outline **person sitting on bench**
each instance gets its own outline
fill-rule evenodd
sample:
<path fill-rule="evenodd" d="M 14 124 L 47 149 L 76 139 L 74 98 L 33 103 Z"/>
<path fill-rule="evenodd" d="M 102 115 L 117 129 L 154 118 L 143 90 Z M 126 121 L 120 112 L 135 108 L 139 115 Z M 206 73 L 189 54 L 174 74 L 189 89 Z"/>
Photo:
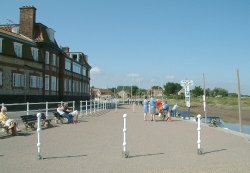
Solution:
<path fill-rule="evenodd" d="M 71 110 L 69 108 L 68 110 L 67 103 L 65 107 L 64 103 L 62 104 L 58 104 L 57 112 L 62 116 L 66 118 L 68 121 L 68 123 L 73 123 L 73 117 L 76 117 L 77 118 L 79 113 L 78 112 L 77 110 L 73 111 L 69 111 Z"/>
<path fill-rule="evenodd" d="M 15 132 L 19 131 L 17 132 L 22 131 L 18 128 L 18 124 L 17 121 L 13 119 L 9 119 L 7 115 L 7 108 L 3 106 L 2 106 L 0 114 L 0 123 L 9 130 L 10 129 L 11 129 L 13 133 L 17 133 Z M 14 135 L 16 134 L 12 134 Z"/>

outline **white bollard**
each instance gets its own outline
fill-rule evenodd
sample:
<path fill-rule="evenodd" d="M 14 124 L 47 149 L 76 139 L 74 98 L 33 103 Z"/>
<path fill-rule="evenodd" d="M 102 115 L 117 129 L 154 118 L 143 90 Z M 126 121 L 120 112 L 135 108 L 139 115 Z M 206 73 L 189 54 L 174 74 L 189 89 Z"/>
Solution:
<path fill-rule="evenodd" d="M 127 114 L 125 114 L 123 115 L 124 121 L 123 136 L 123 148 L 122 157 L 127 158 L 129 157 L 129 153 L 126 148 L 127 144 L 126 139 L 126 134 L 127 130 L 126 125 L 126 120 Z"/>
<path fill-rule="evenodd" d="M 41 116 L 42 114 L 41 113 L 37 113 L 37 135 L 38 143 L 37 141 L 38 155 L 38 160 L 42 160 L 43 159 L 41 155 L 41 144 L 40 139 L 41 125 Z"/>
<path fill-rule="evenodd" d="M 201 115 L 199 115 L 201 114 L 197 115 L 198 121 L 198 126 L 197 130 L 198 134 L 198 140 L 197 141 L 198 147 L 197 151 L 198 155 L 201 155 L 202 153 L 201 146 L 200 148 L 201 141 L 200 137 L 201 123 Z"/>

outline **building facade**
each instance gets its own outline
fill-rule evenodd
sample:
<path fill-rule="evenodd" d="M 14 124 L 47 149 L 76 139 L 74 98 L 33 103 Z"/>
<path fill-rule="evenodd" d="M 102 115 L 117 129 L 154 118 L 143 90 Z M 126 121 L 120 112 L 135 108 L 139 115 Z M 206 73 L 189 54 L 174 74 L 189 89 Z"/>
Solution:
<path fill-rule="evenodd" d="M 36 23 L 36 8 L 32 6 L 25 6 L 20 8 L 20 24 L 2 25 L 0 27 L 0 102 L 6 103 L 17 102 L 55 101 L 62 100 L 86 100 L 90 98 L 90 71 L 91 67 L 88 63 L 88 56 L 81 52 L 70 52 L 68 47 L 60 49 L 54 37 L 54 30 L 40 23 Z"/>

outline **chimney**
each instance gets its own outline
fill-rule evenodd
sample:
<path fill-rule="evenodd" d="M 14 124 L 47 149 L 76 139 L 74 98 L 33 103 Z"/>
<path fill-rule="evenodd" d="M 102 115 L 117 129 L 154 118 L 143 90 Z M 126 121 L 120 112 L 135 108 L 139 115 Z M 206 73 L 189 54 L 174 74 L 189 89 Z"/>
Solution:
<path fill-rule="evenodd" d="M 20 26 L 19 33 L 24 35 L 32 39 L 34 39 L 35 28 L 36 16 L 36 8 L 33 6 L 24 6 L 20 8 Z"/>
<path fill-rule="evenodd" d="M 63 53 L 64 51 L 67 55 L 69 52 L 69 47 L 62 47 Z"/>

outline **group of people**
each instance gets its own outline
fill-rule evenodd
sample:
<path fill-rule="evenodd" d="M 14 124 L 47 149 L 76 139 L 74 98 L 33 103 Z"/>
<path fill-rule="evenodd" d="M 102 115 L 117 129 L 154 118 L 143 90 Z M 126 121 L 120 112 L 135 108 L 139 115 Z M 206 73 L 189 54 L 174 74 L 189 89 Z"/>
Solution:
<path fill-rule="evenodd" d="M 6 130 L 7 128 L 7 133 L 10 129 L 12 131 L 12 135 L 13 135 L 17 134 L 15 133 L 21 130 L 18 128 L 18 124 L 16 120 L 14 119 L 9 118 L 7 114 L 7 108 L 4 106 L 1 107 L 0 118 L 0 122 L 1 126 L 3 126 Z"/>
<path fill-rule="evenodd" d="M 163 118 L 163 121 L 165 118 L 167 114 L 169 117 L 171 113 L 173 116 L 177 116 L 176 115 L 177 104 L 174 105 L 172 109 L 171 110 L 169 105 L 166 99 L 162 101 L 158 99 L 157 101 L 152 95 L 149 101 L 147 96 L 145 96 L 145 98 L 143 102 L 143 108 L 144 116 L 144 120 L 146 120 L 147 113 L 150 111 L 151 119 L 151 121 L 155 121 L 155 115 L 157 114 Z"/>
<path fill-rule="evenodd" d="M 67 103 L 61 103 L 63 104 L 58 104 L 57 112 L 61 115 L 59 116 L 65 117 L 68 121 L 68 123 L 76 123 L 78 122 L 78 118 L 79 112 L 76 110 L 73 111 L 73 110 L 69 108 Z"/>

